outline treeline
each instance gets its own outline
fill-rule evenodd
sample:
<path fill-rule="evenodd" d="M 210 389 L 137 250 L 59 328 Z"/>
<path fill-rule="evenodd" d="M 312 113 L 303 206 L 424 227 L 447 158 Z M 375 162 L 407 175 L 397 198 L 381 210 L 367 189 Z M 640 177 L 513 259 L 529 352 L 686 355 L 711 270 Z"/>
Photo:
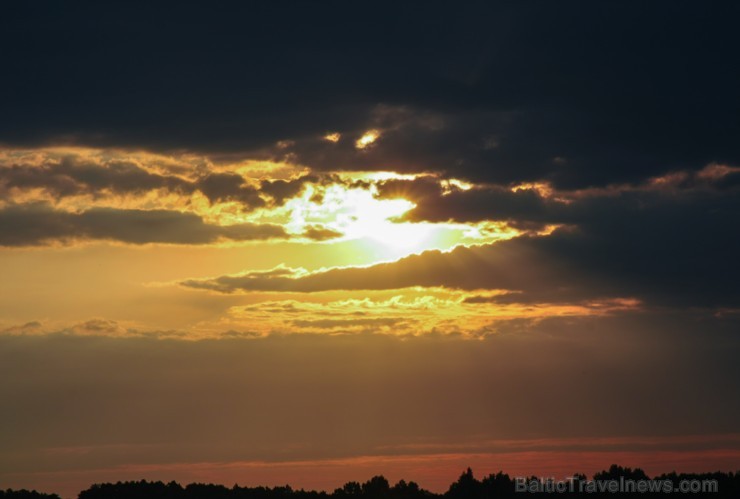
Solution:
<path fill-rule="evenodd" d="M 0 499 L 61 499 L 57 494 L 51 494 L 41 493 L 34 490 L 33 491 L 25 490 L 26 489 L 18 490 L 13 490 L 9 489 L 5 490 L 0 489 Z"/>
<path fill-rule="evenodd" d="M 392 486 L 384 476 L 376 476 L 365 482 L 349 482 L 332 492 L 296 490 L 288 485 L 275 487 L 241 487 L 237 485 L 229 488 L 222 485 L 195 483 L 183 486 L 176 482 L 163 482 L 135 481 L 95 484 L 79 493 L 78 499 L 465 499 L 524 498 L 532 494 L 537 496 L 602 498 L 615 496 L 648 498 L 663 497 L 670 491 L 688 498 L 740 498 L 740 472 L 730 473 L 719 472 L 698 474 L 672 473 L 649 477 L 640 468 L 634 469 L 613 465 L 608 469 L 595 474 L 591 482 L 583 474 L 575 474 L 566 481 L 564 488 L 557 489 L 554 483 L 543 477 L 513 478 L 501 472 L 477 479 L 469 467 L 442 495 L 422 489 L 417 483 L 402 480 Z M 659 487 L 652 491 L 616 492 L 598 488 L 609 481 L 618 483 L 624 488 L 626 483 L 650 480 Z M 46 494 L 24 490 L 0 490 L 0 499 L 60 499 L 57 494 Z M 710 485 L 712 489 L 678 491 L 682 484 L 690 483 L 703 487 Z M 590 483 L 593 488 L 583 487 Z"/>

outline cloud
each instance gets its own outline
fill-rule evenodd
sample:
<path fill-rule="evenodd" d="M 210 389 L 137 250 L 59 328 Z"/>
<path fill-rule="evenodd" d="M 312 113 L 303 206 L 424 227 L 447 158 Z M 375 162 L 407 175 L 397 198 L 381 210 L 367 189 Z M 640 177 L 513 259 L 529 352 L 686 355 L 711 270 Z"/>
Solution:
<path fill-rule="evenodd" d="M 161 191 L 187 197 L 199 192 L 212 204 L 237 201 L 245 211 L 268 205 L 282 205 L 285 200 L 300 193 L 306 183 L 320 181 L 316 176 L 294 178 L 289 180 L 248 178 L 238 172 L 226 171 L 203 158 L 182 157 L 174 158 L 160 155 L 139 153 L 128 153 L 112 150 L 92 150 L 76 148 L 67 149 L 7 150 L 0 151 L 0 189 L 16 193 L 39 190 L 47 194 L 54 200 L 85 195 L 97 199 L 112 196 L 143 196 L 148 193 Z"/>
<path fill-rule="evenodd" d="M 209 224 L 195 214 L 163 210 L 131 210 L 107 208 L 94 208 L 78 213 L 56 210 L 45 203 L 13 205 L 0 209 L 0 246 L 29 246 L 50 244 L 54 242 L 69 243 L 79 240 L 104 240 L 135 244 L 161 243 L 174 244 L 207 244 L 225 240 L 237 241 L 262 240 L 288 237 L 283 228 L 277 225 L 248 223 L 224 226 Z"/>
<path fill-rule="evenodd" d="M 392 317 L 383 317 L 377 318 L 335 319 L 323 319 L 311 320 L 297 319 L 292 321 L 292 325 L 301 328 L 325 330 L 338 330 L 345 331 L 360 328 L 366 331 L 370 331 L 377 332 L 389 328 L 396 328 L 409 320 Z"/>
<path fill-rule="evenodd" d="M 544 197 L 536 189 L 523 189 L 515 191 L 509 186 L 491 185 L 475 186 L 467 190 L 455 188 L 445 192 L 441 179 L 433 177 L 424 177 L 412 180 L 390 180 L 381 183 L 378 188 L 380 198 L 393 198 L 402 197 L 410 200 L 417 205 L 403 215 L 403 220 L 439 222 L 453 221 L 458 222 L 474 222 L 486 220 L 514 221 L 519 222 L 536 220 L 541 222 L 562 223 L 563 203 Z"/>
<path fill-rule="evenodd" d="M 179 177 L 172 175 L 162 175 L 148 171 L 134 162 L 123 158 L 104 162 L 70 153 L 60 158 L 45 156 L 41 163 L 32 165 L 24 161 L 5 161 L 0 170 L 0 178 L 6 188 L 29 189 L 43 189 L 55 197 L 63 197 L 83 194 L 109 192 L 117 194 L 132 193 L 161 189 L 184 193 L 190 191 L 190 183 Z"/>
<path fill-rule="evenodd" d="M 314 225 L 310 225 L 303 233 L 303 236 L 309 239 L 316 241 L 324 241 L 337 238 L 342 236 L 342 233 L 328 228 Z"/>
<path fill-rule="evenodd" d="M 677 306 L 738 306 L 740 298 L 736 284 L 740 276 L 734 263 L 740 250 L 740 236 L 731 229 L 740 210 L 739 197 L 731 195 L 719 195 L 677 197 L 627 192 L 615 198 L 607 196 L 592 198 L 561 212 L 569 218 L 542 219 L 542 221 L 571 221 L 573 225 L 561 228 L 548 235 L 526 235 L 488 245 L 475 247 L 459 247 L 449 252 L 429 251 L 393 262 L 364 267 L 337 268 L 308 273 L 299 272 L 267 277 L 250 273 L 182 282 L 186 286 L 223 292 L 246 291 L 287 291 L 310 292 L 330 290 L 374 290 L 440 286 L 462 290 L 501 289 L 519 292 L 501 297 L 500 302 L 560 303 L 623 297 L 636 298 L 647 303 Z"/>
<path fill-rule="evenodd" d="M 569 190 L 556 190 L 548 183 L 528 183 L 515 185 L 473 184 L 461 188 L 448 180 L 434 176 L 425 176 L 412 179 L 391 179 L 377 183 L 378 195 L 381 199 L 405 198 L 415 203 L 415 207 L 404 214 L 402 219 L 408 221 L 446 222 L 451 221 L 466 223 L 493 220 L 506 221 L 518 226 L 524 226 L 528 223 L 542 224 L 579 224 L 588 223 L 609 211 L 617 212 L 633 210 L 639 206 L 642 211 L 659 210 L 675 207 L 678 211 L 687 205 L 695 204 L 697 208 L 707 203 L 721 203 L 738 195 L 735 178 L 740 174 L 740 167 L 711 164 L 699 170 L 669 172 L 661 176 L 648 178 L 636 184 L 613 184 L 600 188 Z"/>
<path fill-rule="evenodd" d="M 318 183 L 321 179 L 317 176 L 307 175 L 302 177 L 289 180 L 263 180 L 260 186 L 260 192 L 264 193 L 270 196 L 278 205 L 282 204 L 286 200 L 296 196 L 302 191 L 307 182 Z"/>
<path fill-rule="evenodd" d="M 278 275 L 261 272 L 250 272 L 201 280 L 190 280 L 182 282 L 183 286 L 229 293 L 237 291 L 277 291 L 310 292 L 333 290 L 376 290 L 399 289 L 417 286 L 428 287 L 444 286 L 448 288 L 469 290 L 484 289 L 503 289 L 510 290 L 531 289 L 537 282 L 546 289 L 558 288 L 560 282 L 567 282 L 568 269 L 550 267 L 538 247 L 543 238 L 524 237 L 480 247 L 459 247 L 448 253 L 437 251 L 429 251 L 401 259 L 395 262 L 378 264 L 367 267 L 336 268 L 309 273 L 299 269 L 288 269 Z M 575 264 L 571 270 L 577 271 Z M 591 294 L 592 299 L 599 296 Z"/>
<path fill-rule="evenodd" d="M 711 161 L 739 164 L 736 80 L 739 69 L 730 62 L 738 45 L 733 36 L 736 5 L 702 6 L 680 2 L 642 6 L 637 16 L 633 5 L 617 3 L 606 6 L 581 2 L 564 8 L 540 1 L 532 5 L 483 3 L 464 9 L 450 9 L 442 4 L 427 5 L 422 24 L 417 9 L 383 3 L 358 17 L 353 5 L 278 9 L 274 6 L 184 9 L 152 8 L 145 19 L 136 8 L 105 7 L 94 11 L 34 10 L 21 6 L 6 15 L 7 30 L 0 36 L 8 78 L 0 83 L 2 93 L 15 96 L 5 107 L 0 142 L 17 146 L 59 143 L 270 158 L 287 155 L 318 170 L 371 169 L 444 172 L 455 177 L 502 184 L 547 179 L 560 188 L 633 181 L 677 169 L 698 169 Z M 357 150 L 353 144 L 370 129 L 382 133 L 372 148 Z M 38 44 L 15 44 L 18 32 L 28 33 Z M 241 25 L 246 17 L 265 21 L 244 30 Z M 337 143 L 323 139 L 329 132 L 339 134 Z M 192 38 L 196 24 L 202 36 Z M 78 39 L 63 38 L 72 31 Z"/>
<path fill-rule="evenodd" d="M 201 192 L 213 203 L 227 201 L 237 201 L 247 207 L 261 206 L 265 204 L 263 199 L 259 195 L 259 191 L 256 187 L 249 186 L 241 175 L 230 173 L 210 173 L 194 182 L 194 187 Z"/>
<path fill-rule="evenodd" d="M 278 334 L 362 334 L 404 336 L 440 335 L 470 338 L 478 338 L 510 330 L 512 323 L 526 322 L 527 327 L 540 320 L 553 317 L 571 317 L 602 316 L 639 310 L 641 304 L 635 300 L 622 299 L 606 300 L 589 300 L 573 304 L 538 304 L 504 303 L 496 300 L 503 292 L 489 292 L 477 294 L 440 288 L 415 288 L 389 291 L 358 291 L 341 293 L 342 299 L 337 299 L 334 292 L 312 297 L 312 301 L 304 301 L 296 297 L 291 299 L 262 301 L 251 305 L 231 307 L 226 315 L 218 321 L 217 326 L 223 329 L 255 331 L 263 335 Z"/>

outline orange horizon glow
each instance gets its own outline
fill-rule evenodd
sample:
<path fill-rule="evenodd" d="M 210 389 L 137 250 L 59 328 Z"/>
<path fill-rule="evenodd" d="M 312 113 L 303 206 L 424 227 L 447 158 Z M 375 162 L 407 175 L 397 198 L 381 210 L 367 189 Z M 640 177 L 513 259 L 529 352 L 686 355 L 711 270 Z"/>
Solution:
<path fill-rule="evenodd" d="M 260 486 L 274 487 L 289 484 L 292 488 L 330 492 L 350 481 L 362 482 L 376 475 L 383 475 L 393 484 L 400 480 L 414 481 L 423 488 L 436 493 L 444 493 L 466 468 L 471 467 L 478 479 L 501 471 L 512 477 L 531 477 L 565 479 L 578 472 L 590 477 L 614 464 L 643 469 L 651 477 L 670 472 L 708 473 L 716 471 L 735 472 L 740 461 L 740 449 L 737 445 L 738 436 L 734 435 L 730 446 L 703 450 L 591 450 L 571 451 L 545 450 L 426 454 L 422 455 L 378 455 L 278 462 L 262 461 L 208 462 L 149 464 L 124 464 L 110 468 L 31 473 L 17 473 L 9 476 L 6 485 L 16 488 L 27 487 L 29 483 L 49 485 L 34 486 L 40 489 L 58 492 L 66 499 L 75 497 L 77 493 L 95 483 L 135 480 L 176 481 L 183 485 L 194 482 L 255 487 Z"/>

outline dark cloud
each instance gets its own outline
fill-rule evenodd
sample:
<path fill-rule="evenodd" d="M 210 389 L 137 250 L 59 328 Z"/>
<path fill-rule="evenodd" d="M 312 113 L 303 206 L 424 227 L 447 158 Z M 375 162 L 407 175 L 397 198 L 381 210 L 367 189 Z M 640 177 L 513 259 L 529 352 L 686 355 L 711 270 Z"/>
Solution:
<path fill-rule="evenodd" d="M 313 4 L 289 1 L 224 7 L 181 1 L 175 5 L 95 4 L 16 4 L 4 12 L 0 33 L 5 75 L 0 90 L 4 96 L 0 143 L 17 145 L 67 143 L 274 157 L 285 154 L 316 169 L 436 170 L 458 177 L 501 183 L 547 178 L 560 187 L 595 185 L 639 179 L 669 170 L 700 168 L 711 161 L 740 164 L 739 123 L 740 96 L 735 89 L 740 69 L 734 61 L 739 42 L 734 34 L 740 7 L 736 3 L 652 2 L 646 5 L 620 2 L 487 2 L 452 6 L 446 2 L 426 2 L 422 10 L 417 5 L 380 2 L 367 9 L 340 2 Z M 359 151 L 352 143 L 369 127 L 382 132 L 375 146 Z M 336 144 L 320 138 L 328 132 L 340 132 L 343 138 Z"/>
<path fill-rule="evenodd" d="M 259 195 L 259 189 L 248 185 L 245 179 L 241 175 L 230 173 L 211 173 L 195 181 L 195 187 L 207 197 L 212 202 L 237 201 L 248 207 L 251 206 L 260 206 L 265 204 L 263 200 Z"/>
<path fill-rule="evenodd" d="M 42 189 L 57 197 L 63 197 L 84 194 L 103 195 L 106 191 L 118 194 L 139 193 L 159 189 L 166 189 L 174 192 L 189 193 L 194 192 L 194 186 L 189 182 L 179 177 L 151 173 L 134 162 L 123 159 L 116 159 L 104 162 L 93 161 L 70 153 L 57 158 L 48 155 L 37 165 L 21 160 L 9 161 L 0 168 L 0 181 L 7 188 L 32 189 Z"/>
<path fill-rule="evenodd" d="M 515 191 L 506 186 L 494 185 L 477 186 L 468 190 L 454 189 L 445 193 L 438 178 L 430 177 L 422 177 L 414 180 L 390 180 L 379 185 L 379 198 L 403 198 L 414 202 L 417 205 L 403 216 L 403 220 L 439 222 L 451 221 L 462 222 L 477 222 L 485 220 L 496 220 L 517 222 L 536 221 L 562 222 L 562 212 L 566 209 L 561 203 L 548 199 L 532 188 Z"/>
<path fill-rule="evenodd" d="M 695 172 L 669 172 L 666 176 L 652 178 L 639 184 L 613 185 L 600 189 L 554 191 L 548 184 L 521 186 L 483 184 L 464 189 L 452 185 L 444 189 L 445 181 L 433 176 L 420 177 L 412 180 L 394 179 L 378 183 L 378 196 L 384 199 L 403 198 L 414 202 L 416 206 L 401 217 L 405 221 L 445 222 L 450 221 L 466 223 L 490 220 L 506 221 L 515 226 L 525 228 L 540 228 L 546 224 L 566 224 L 584 226 L 612 223 L 616 218 L 635 215 L 651 217 L 659 212 L 674 210 L 675 219 L 688 220 L 714 209 L 720 209 L 719 216 L 726 217 L 728 224 L 738 206 L 735 200 L 740 192 L 734 184 L 738 173 L 733 169 L 717 165 L 711 165 Z"/>
<path fill-rule="evenodd" d="M 572 269 L 562 266 L 558 268 L 548 265 L 553 258 L 544 259 L 538 245 L 543 238 L 522 237 L 515 240 L 482 247 L 460 247 L 448 253 L 437 251 L 428 251 L 420 255 L 413 255 L 395 262 L 378 264 L 368 267 L 353 267 L 332 269 L 308 274 L 301 269 L 282 269 L 280 275 L 252 272 L 203 280 L 191 280 L 183 282 L 185 286 L 228 293 L 238 291 L 287 291 L 310 292 L 330 290 L 375 290 L 404 288 L 414 286 L 443 286 L 460 289 L 504 289 L 513 290 L 542 288 L 554 293 L 570 280 L 582 275 L 574 265 Z M 580 287 L 579 300 L 587 292 Z M 596 298 L 595 290 L 591 290 L 589 297 Z M 573 278 L 569 277 L 569 270 L 574 271 Z"/>
<path fill-rule="evenodd" d="M 253 273 L 220 277 L 203 281 L 186 281 L 185 286 L 228 292 L 241 290 L 314 291 L 337 289 L 391 289 L 415 286 L 443 286 L 462 289 L 503 289 L 520 292 L 495 298 L 502 302 L 575 302 L 615 297 L 634 297 L 656 305 L 687 306 L 740 306 L 740 266 L 736 263 L 740 248 L 740 233 L 737 229 L 740 196 L 705 193 L 680 196 L 651 192 L 633 191 L 614 196 L 593 197 L 551 212 L 541 209 L 529 219 L 570 224 L 546 236 L 523 236 L 481 247 L 460 247 L 448 253 L 433 251 L 370 267 L 334 269 L 308 274 L 298 271 L 292 274 L 266 278 Z M 528 220 L 520 211 L 517 218 Z"/>
<path fill-rule="evenodd" d="M 94 208 L 78 213 L 55 210 L 47 204 L 15 205 L 0 209 L 0 246 L 29 246 L 49 244 L 53 242 L 67 243 L 79 240 L 108 240 L 134 244 L 160 243 L 179 244 L 206 244 L 224 240 L 242 241 L 251 240 L 262 240 L 288 237 L 281 226 L 266 224 L 240 224 L 225 226 L 210 224 L 194 214 L 163 210 L 141 210 L 102 208 Z"/>
<path fill-rule="evenodd" d="M 8 189 L 41 189 L 56 198 L 86 194 L 101 197 L 108 195 L 143 194 L 147 192 L 160 189 L 184 195 L 200 192 L 212 203 L 235 201 L 240 203 L 247 209 L 266 205 L 263 194 L 275 204 L 282 204 L 286 199 L 299 193 L 307 181 L 316 181 L 317 177 L 302 177 L 288 181 L 265 181 L 260 184 L 253 184 L 240 174 L 213 171 L 207 166 L 184 163 L 174 165 L 192 177 L 188 179 L 174 174 L 151 172 L 132 159 L 125 159 L 125 155 L 115 158 L 104 158 L 73 152 L 57 154 L 40 151 L 42 158 L 38 163 L 36 158 L 9 158 L 0 165 L 0 185 Z M 148 160 L 156 165 L 156 158 Z"/>
<path fill-rule="evenodd" d="M 434 202 L 438 202 L 445 192 L 439 178 L 435 176 L 422 176 L 411 180 L 399 179 L 392 179 L 380 182 L 378 186 L 378 198 L 401 198 L 420 203 L 430 199 Z"/>
<path fill-rule="evenodd" d="M 343 234 L 339 232 L 325 227 L 317 226 L 310 226 L 303 232 L 303 236 L 309 239 L 316 241 L 324 241 L 338 238 L 342 236 Z"/>
<path fill-rule="evenodd" d="M 321 180 L 318 176 L 308 175 L 299 178 L 288 180 L 266 180 L 261 182 L 260 187 L 260 191 L 270 196 L 277 204 L 281 204 L 286 200 L 297 196 L 303 189 L 306 183 L 317 183 Z"/>

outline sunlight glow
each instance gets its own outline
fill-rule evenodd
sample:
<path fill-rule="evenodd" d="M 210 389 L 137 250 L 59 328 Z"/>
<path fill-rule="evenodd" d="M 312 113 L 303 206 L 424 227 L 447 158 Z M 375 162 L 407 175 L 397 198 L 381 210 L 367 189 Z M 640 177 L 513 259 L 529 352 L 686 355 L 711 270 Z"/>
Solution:
<path fill-rule="evenodd" d="M 529 182 L 527 183 L 523 183 L 513 186 L 511 189 L 512 192 L 517 192 L 521 191 L 532 190 L 538 193 L 541 197 L 546 198 L 553 196 L 554 190 L 550 184 L 541 182 Z"/>
<path fill-rule="evenodd" d="M 474 186 L 473 184 L 459 179 L 451 178 L 442 182 L 443 192 L 444 195 L 450 194 L 455 189 L 465 191 L 472 189 Z"/>
<path fill-rule="evenodd" d="M 422 249 L 434 230 L 431 224 L 393 223 L 391 219 L 398 217 L 414 207 L 412 202 L 402 199 L 382 200 L 375 198 L 371 190 L 363 189 L 348 189 L 339 185 L 331 185 L 325 189 L 320 203 L 315 202 L 313 186 L 308 188 L 304 196 L 289 201 L 288 206 L 291 211 L 291 230 L 297 230 L 309 224 L 320 224 L 345 235 L 345 239 L 369 239 L 383 245 L 408 249 Z"/>
<path fill-rule="evenodd" d="M 415 207 L 414 203 L 401 197 L 389 199 L 378 198 L 378 183 L 388 179 L 409 179 L 407 175 L 390 172 L 342 172 L 336 175 L 341 181 L 333 184 L 307 183 L 301 192 L 281 206 L 258 209 L 246 216 L 235 213 L 230 217 L 221 211 L 218 216 L 229 223 L 271 223 L 283 226 L 290 235 L 301 236 L 310 231 L 324 231 L 338 236 L 313 241 L 331 246 L 338 253 L 349 251 L 366 263 L 392 260 L 429 250 L 448 251 L 459 245 L 480 245 L 515 237 L 522 233 L 505 222 L 487 221 L 472 224 L 454 223 L 405 222 L 401 218 Z M 355 180 L 364 180 L 360 185 L 354 184 Z"/>
<path fill-rule="evenodd" d="M 362 180 L 376 182 L 390 180 L 413 180 L 420 177 L 429 176 L 429 174 L 419 173 L 407 174 L 409 173 L 400 173 L 388 171 L 352 171 L 350 172 L 340 172 L 336 173 L 337 177 L 343 180 L 348 180 L 353 181 Z"/>
<path fill-rule="evenodd" d="M 377 130 L 370 130 L 366 132 L 356 141 L 355 145 L 357 149 L 365 149 L 376 141 L 380 136 L 380 132 Z"/>

